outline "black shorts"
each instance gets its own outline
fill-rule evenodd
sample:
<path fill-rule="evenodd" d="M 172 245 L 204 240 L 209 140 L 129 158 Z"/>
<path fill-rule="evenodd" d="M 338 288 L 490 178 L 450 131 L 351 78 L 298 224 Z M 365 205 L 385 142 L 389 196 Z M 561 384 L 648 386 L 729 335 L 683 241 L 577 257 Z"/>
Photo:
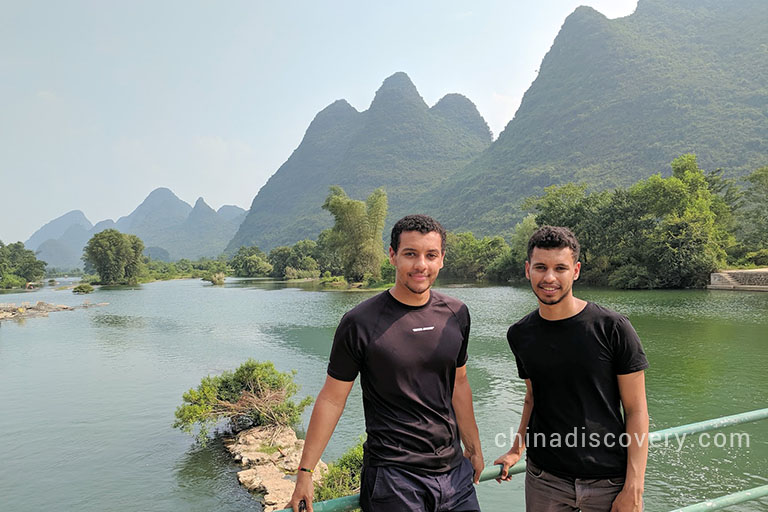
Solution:
<path fill-rule="evenodd" d="M 428 474 L 418 474 L 399 467 L 391 466 L 369 466 L 362 469 L 360 503 L 363 512 L 419 511 L 424 512 L 479 512 L 479 505 L 473 483 L 473 469 L 469 459 L 463 458 L 460 464 L 446 473 Z"/>

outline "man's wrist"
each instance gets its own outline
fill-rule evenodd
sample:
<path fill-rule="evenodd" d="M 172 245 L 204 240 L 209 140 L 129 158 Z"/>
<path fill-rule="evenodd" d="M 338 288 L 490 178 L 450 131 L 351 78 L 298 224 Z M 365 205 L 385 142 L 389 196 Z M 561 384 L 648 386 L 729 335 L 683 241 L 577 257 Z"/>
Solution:
<path fill-rule="evenodd" d="M 297 479 L 307 479 L 311 480 L 312 478 L 312 472 L 304 471 L 300 468 L 297 472 Z"/>
<path fill-rule="evenodd" d="M 482 455 L 482 450 L 479 443 L 475 444 L 477 445 L 465 446 L 465 450 L 467 454 L 471 456 L 474 455 Z"/>
<path fill-rule="evenodd" d="M 627 479 L 622 489 L 627 492 L 638 496 L 642 496 L 644 492 L 644 483 L 641 481 Z"/>

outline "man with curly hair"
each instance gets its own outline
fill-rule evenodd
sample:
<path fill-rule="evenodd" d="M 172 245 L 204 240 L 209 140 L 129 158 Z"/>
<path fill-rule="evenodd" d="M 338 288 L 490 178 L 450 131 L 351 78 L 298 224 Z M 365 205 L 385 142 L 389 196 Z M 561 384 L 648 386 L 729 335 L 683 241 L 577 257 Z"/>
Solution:
<path fill-rule="evenodd" d="M 344 315 L 335 333 L 325 384 L 319 394 L 311 416 L 294 492 L 289 505 L 297 512 L 304 506 L 312 511 L 313 486 L 311 475 L 338 422 L 355 379 L 360 374 L 367 435 L 361 479 L 360 505 L 364 512 L 419 511 L 480 511 L 473 483 L 478 481 L 484 465 L 466 368 L 470 318 L 466 305 L 457 299 L 430 290 L 442 267 L 445 254 L 445 229 L 431 217 L 413 214 L 399 220 L 392 229 L 389 258 L 396 270 L 395 284 L 392 288 L 363 302 Z"/>

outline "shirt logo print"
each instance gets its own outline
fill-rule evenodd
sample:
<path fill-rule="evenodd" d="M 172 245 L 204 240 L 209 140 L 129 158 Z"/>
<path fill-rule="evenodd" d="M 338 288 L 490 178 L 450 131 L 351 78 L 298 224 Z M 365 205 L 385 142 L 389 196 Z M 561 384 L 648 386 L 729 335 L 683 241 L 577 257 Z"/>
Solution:
<path fill-rule="evenodd" d="M 427 326 L 429 327 L 423 327 L 413 328 L 412 331 L 415 332 L 430 331 L 434 329 L 436 327 L 432 326 Z"/>

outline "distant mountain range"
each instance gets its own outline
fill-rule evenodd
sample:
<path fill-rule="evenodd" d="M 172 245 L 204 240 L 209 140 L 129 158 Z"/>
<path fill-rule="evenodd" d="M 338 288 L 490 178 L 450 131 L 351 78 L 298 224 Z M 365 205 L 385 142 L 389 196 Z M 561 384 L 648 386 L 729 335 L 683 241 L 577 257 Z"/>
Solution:
<path fill-rule="evenodd" d="M 359 112 L 343 100 L 336 101 L 317 114 L 296 150 L 256 195 L 247 216 L 240 210 L 214 212 L 200 199 L 193 209 L 166 189 L 157 189 L 128 217 L 91 226 L 81 212 L 72 212 L 46 225 L 27 241 L 52 254 L 76 253 L 88 234 L 109 225 L 141 236 L 146 245 L 166 250 L 170 258 L 214 255 L 224 247 L 230 253 L 242 245 L 257 245 L 264 250 L 312 237 L 331 225 L 331 216 L 321 208 L 331 185 L 341 185 L 352 198 L 364 199 L 377 187 L 385 187 L 389 200 L 388 230 L 394 220 L 407 213 L 431 213 L 450 230 L 472 230 L 476 235 L 507 234 L 522 216 L 521 201 L 551 185 L 573 181 L 587 184 L 592 189 L 625 186 L 656 173 L 669 174 L 669 163 L 682 153 L 696 152 L 700 166 L 708 170 L 723 168 L 728 176 L 742 176 L 768 162 L 768 0 L 640 0 L 635 14 L 611 21 L 590 7 L 579 7 L 567 18 L 515 116 L 495 142 L 472 101 L 458 94 L 449 94 L 429 108 L 405 73 L 396 73 L 384 81 L 367 111 Z"/>
<path fill-rule="evenodd" d="M 320 112 L 311 123 L 300 145 L 259 192 L 252 204 L 248 215 L 228 247 L 231 252 L 242 245 L 257 245 L 265 250 L 306 238 L 316 238 L 320 231 L 331 226 L 332 218 L 320 208 L 332 185 L 340 185 L 352 198 L 365 199 L 375 188 L 384 187 L 388 195 L 390 222 L 419 208 L 418 199 L 428 194 L 442 181 L 459 172 L 491 144 L 492 138 L 489 128 L 471 101 L 458 94 L 448 94 L 430 109 L 405 73 L 396 73 L 383 82 L 368 110 L 360 113 L 344 100 L 337 101 Z"/>
<path fill-rule="evenodd" d="M 116 223 L 110 219 L 102 221 L 93 226 L 81 211 L 75 210 L 53 220 L 34 233 L 25 243 L 25 247 L 37 252 L 37 257 L 47 262 L 49 268 L 74 269 L 82 266 L 81 256 L 84 246 L 93 235 L 103 230 L 113 228 L 125 233 L 135 234 L 143 240 L 148 253 L 156 259 L 178 260 L 182 258 L 195 259 L 203 257 L 216 257 L 222 252 L 244 218 L 247 211 L 236 206 L 226 205 L 215 211 L 206 204 L 203 198 L 199 198 L 193 207 L 180 199 L 167 188 L 158 188 L 150 193 L 147 197 L 130 215 L 119 218 Z"/>

